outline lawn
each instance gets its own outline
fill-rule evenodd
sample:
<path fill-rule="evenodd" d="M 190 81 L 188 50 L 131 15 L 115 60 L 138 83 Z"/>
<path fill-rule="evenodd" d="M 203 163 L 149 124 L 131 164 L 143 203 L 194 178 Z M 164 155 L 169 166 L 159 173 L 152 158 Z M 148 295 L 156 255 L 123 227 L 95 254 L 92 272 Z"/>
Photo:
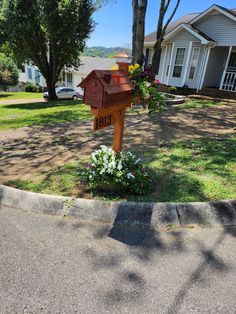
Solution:
<path fill-rule="evenodd" d="M 49 194 L 66 195 L 76 197 L 80 197 L 97 198 L 119 200 L 123 199 L 128 200 L 142 201 L 179 202 L 203 201 L 225 199 L 236 198 L 236 135 L 211 138 L 202 138 L 191 140 L 187 140 L 177 141 L 143 153 L 144 164 L 149 168 L 150 175 L 153 180 L 153 192 L 149 195 L 140 197 L 128 195 L 113 195 L 103 194 L 96 192 L 92 193 L 83 181 L 82 173 L 84 168 L 84 161 L 79 160 L 54 169 L 43 175 L 39 175 L 30 181 L 14 180 L 7 182 L 8 185 L 27 190 Z"/>
<path fill-rule="evenodd" d="M 0 103 L 2 99 L 3 100 L 9 100 L 26 99 L 43 99 L 43 93 L 39 93 L 21 92 L 0 92 Z"/>
<path fill-rule="evenodd" d="M 71 121 L 90 119 L 89 107 L 81 103 L 81 101 L 66 100 L 64 101 L 56 101 L 44 102 L 21 104 L 1 104 L 0 100 L 0 130 L 4 130 L 12 128 L 18 128 L 27 126 L 47 124 L 61 123 Z M 218 105 L 222 105 L 226 104 L 222 102 L 218 102 L 199 100 L 190 100 L 185 103 L 172 108 L 175 110 L 188 109 L 196 109 L 205 108 Z M 138 107 L 133 107 L 133 109 L 126 112 L 129 114 L 135 114 L 139 112 L 142 114 L 148 114 L 147 110 L 143 110 L 142 108 Z M 21 94 L 36 95 L 35 93 L 14 93 L 17 94 Z M 168 106 L 165 110 L 169 110 Z"/>
<path fill-rule="evenodd" d="M 89 107 L 83 104 L 78 100 L 66 100 L 62 101 L 55 101 L 34 103 L 20 104 L 0 104 L 0 130 L 3 130 L 13 128 L 18 128 L 27 126 L 47 124 L 61 123 L 69 121 L 83 120 L 90 119 Z"/>
<path fill-rule="evenodd" d="M 180 105 L 176 105 L 175 108 L 183 109 L 187 109 L 191 108 L 196 109 L 200 109 L 207 108 L 213 106 L 218 106 L 227 105 L 227 102 L 223 101 L 219 101 L 205 100 L 193 99 L 191 99 Z"/>

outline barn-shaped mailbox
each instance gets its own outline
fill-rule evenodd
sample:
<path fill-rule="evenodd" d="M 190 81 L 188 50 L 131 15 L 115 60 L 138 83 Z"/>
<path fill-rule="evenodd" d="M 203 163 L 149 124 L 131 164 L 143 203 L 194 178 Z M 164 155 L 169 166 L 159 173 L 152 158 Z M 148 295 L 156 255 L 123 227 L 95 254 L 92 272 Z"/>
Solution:
<path fill-rule="evenodd" d="M 94 108 L 106 108 L 120 104 L 124 102 L 129 105 L 131 104 L 131 100 L 133 87 L 131 83 L 123 71 L 115 70 L 93 70 L 78 86 L 84 89 L 84 96 L 83 100 L 85 104 L 89 105 Z"/>

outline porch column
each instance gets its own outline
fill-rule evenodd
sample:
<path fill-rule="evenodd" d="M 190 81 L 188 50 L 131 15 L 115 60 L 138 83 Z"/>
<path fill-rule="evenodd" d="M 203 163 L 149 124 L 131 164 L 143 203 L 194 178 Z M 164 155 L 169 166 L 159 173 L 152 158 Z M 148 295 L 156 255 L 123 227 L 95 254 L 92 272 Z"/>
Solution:
<path fill-rule="evenodd" d="M 174 53 L 175 43 L 174 41 L 172 44 L 172 49 L 170 59 L 169 70 L 167 82 L 167 85 L 169 85 L 169 83 L 172 67 L 173 57 Z"/>
<path fill-rule="evenodd" d="M 167 53 L 168 45 L 165 46 L 165 51 L 163 63 L 162 72 L 161 79 L 160 80 L 163 85 L 164 82 L 163 81 L 165 68 Z"/>
<path fill-rule="evenodd" d="M 210 45 L 207 49 L 205 61 L 202 74 L 202 77 L 201 77 L 199 89 L 201 90 L 204 82 L 206 71 L 209 59 L 211 49 Z"/>
<path fill-rule="evenodd" d="M 187 57 L 186 62 L 186 64 L 184 68 L 183 78 L 182 83 L 182 85 L 183 87 L 186 81 L 188 71 L 189 67 L 189 66 L 191 55 L 193 42 L 191 41 L 190 41 L 188 49 Z"/>
<path fill-rule="evenodd" d="M 228 66 L 230 58 L 232 51 L 232 46 L 230 46 L 229 49 L 227 58 L 225 66 L 221 80 L 220 87 L 219 89 L 222 90 L 223 85 L 225 76 Z"/>

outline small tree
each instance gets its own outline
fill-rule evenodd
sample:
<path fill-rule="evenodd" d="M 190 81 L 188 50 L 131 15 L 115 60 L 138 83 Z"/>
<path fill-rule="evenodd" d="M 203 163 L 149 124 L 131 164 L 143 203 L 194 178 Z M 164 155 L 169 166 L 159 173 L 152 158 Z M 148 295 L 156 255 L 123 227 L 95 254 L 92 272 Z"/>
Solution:
<path fill-rule="evenodd" d="M 3 53 L 0 53 L 0 85 L 6 87 L 10 85 L 17 85 L 18 81 L 18 71 L 17 66 L 12 58 L 7 56 Z"/>
<path fill-rule="evenodd" d="M 144 44 L 145 28 L 145 20 L 147 5 L 148 0 L 132 0 L 133 17 L 132 36 L 132 50 L 133 64 L 137 63 L 141 65 L 143 64 L 144 59 L 143 48 Z"/>
<path fill-rule="evenodd" d="M 179 6 L 180 2 L 180 0 L 176 0 L 176 3 L 174 8 L 170 16 L 167 20 L 165 24 L 164 25 L 164 20 L 166 16 L 168 8 L 169 8 L 171 1 L 172 0 L 161 0 L 160 3 L 159 16 L 157 26 L 156 37 L 156 41 L 154 47 L 154 53 L 152 61 L 152 66 L 154 71 L 156 71 L 159 67 L 160 60 L 161 54 L 161 45 L 167 28 L 174 16 Z"/>
<path fill-rule="evenodd" d="M 92 0 L 2 0 L 1 28 L 7 37 L 9 43 L 18 56 L 23 56 L 25 60 L 31 60 L 39 69 L 46 81 L 50 100 L 56 99 L 55 85 L 64 66 L 79 66 L 79 56 L 85 46 L 85 41 L 93 28 L 93 23 L 91 17 L 94 9 Z"/>

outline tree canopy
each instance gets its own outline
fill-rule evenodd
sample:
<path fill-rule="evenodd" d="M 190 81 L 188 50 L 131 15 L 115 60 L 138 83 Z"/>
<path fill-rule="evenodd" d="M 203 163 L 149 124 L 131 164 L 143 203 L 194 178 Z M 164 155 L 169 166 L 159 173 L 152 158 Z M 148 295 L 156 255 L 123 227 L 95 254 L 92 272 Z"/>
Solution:
<path fill-rule="evenodd" d="M 17 56 L 27 60 L 31 60 L 39 69 L 46 81 L 50 99 L 56 99 L 55 89 L 55 85 L 64 66 L 79 66 L 79 57 L 85 46 L 85 41 L 88 37 L 94 26 L 91 16 L 94 10 L 94 4 L 92 0 L 2 0 L 1 17 L 1 24 L 2 38 L 7 39 Z"/>
<path fill-rule="evenodd" d="M 2 52 L 0 52 L 0 85 L 6 87 L 10 85 L 17 85 L 18 81 L 18 70 L 17 66 L 14 61 L 12 57 L 8 56 Z"/>

